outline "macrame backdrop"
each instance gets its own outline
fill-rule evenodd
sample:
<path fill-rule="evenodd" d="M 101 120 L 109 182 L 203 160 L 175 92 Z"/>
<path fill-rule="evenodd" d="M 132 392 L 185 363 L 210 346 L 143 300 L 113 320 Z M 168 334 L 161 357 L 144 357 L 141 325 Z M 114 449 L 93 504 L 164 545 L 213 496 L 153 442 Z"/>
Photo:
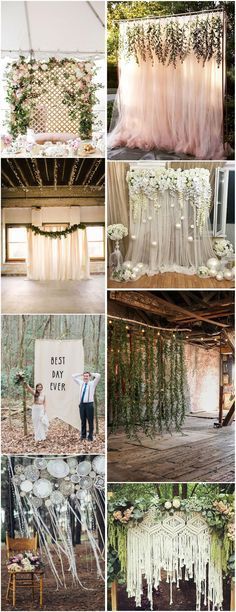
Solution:
<path fill-rule="evenodd" d="M 174 272 L 188 274 L 196 274 L 200 266 L 205 265 L 208 259 L 214 255 L 208 227 L 209 221 L 208 216 L 210 211 L 211 193 L 209 178 L 207 178 L 206 183 L 209 190 L 209 207 L 205 214 L 203 226 L 198 225 L 199 202 L 194 202 L 194 194 L 189 195 L 186 191 L 180 201 L 178 191 L 172 191 L 170 181 L 170 187 L 164 191 L 157 189 L 155 194 L 149 194 L 149 188 L 152 184 L 153 176 L 167 176 L 169 171 L 162 168 L 157 169 L 149 168 L 147 163 L 144 169 L 146 176 L 140 191 L 139 203 L 134 209 L 132 188 L 130 188 L 129 225 L 129 245 L 125 259 L 131 263 L 134 268 L 138 263 L 142 263 L 143 267 L 136 275 L 145 273 L 152 275 L 161 272 Z M 193 187 L 197 199 L 199 192 L 199 181 L 201 181 L 201 173 L 208 173 L 205 169 L 196 170 L 196 178 L 194 168 L 191 175 L 196 183 Z M 139 179 L 140 169 L 134 169 L 128 174 Z M 188 170 L 182 172 L 183 177 L 188 175 Z"/>
<path fill-rule="evenodd" d="M 65 237 L 59 238 L 52 238 L 36 234 L 29 228 L 27 234 L 28 240 L 27 271 L 28 278 L 32 280 L 80 280 L 89 278 L 89 263 L 87 237 L 86 230 L 77 230 Z M 62 231 L 65 228 L 61 227 Z"/>
<path fill-rule="evenodd" d="M 116 99 L 118 114 L 117 122 L 107 142 L 111 148 L 122 146 L 150 150 L 155 148 L 189 154 L 201 159 L 224 159 L 223 129 L 224 65 L 224 17 L 222 12 L 196 14 L 120 22 L 119 85 Z M 203 43 L 198 34 L 199 23 L 203 33 Z M 170 28 L 174 22 L 175 28 L 173 34 Z M 180 41 L 180 51 L 177 49 Z"/>
<path fill-rule="evenodd" d="M 209 527 L 203 516 L 199 513 L 188 514 L 176 511 L 172 516 L 166 514 L 156 518 L 156 508 L 151 508 L 142 522 L 134 527 L 128 527 L 127 540 L 127 589 L 129 597 L 135 597 L 136 606 L 141 608 L 141 596 L 143 592 L 143 577 L 147 578 L 148 598 L 153 610 L 153 588 L 157 589 L 162 579 L 161 572 L 166 571 L 166 579 L 170 586 L 170 605 L 173 605 L 172 592 L 172 586 L 174 582 L 179 587 L 179 580 L 188 580 L 193 577 L 196 587 L 196 610 L 200 610 L 202 602 L 208 609 L 221 610 L 223 601 L 223 581 L 221 564 L 213 560 L 211 552 L 211 535 Z"/>
<path fill-rule="evenodd" d="M 144 334 L 140 325 L 127 325 L 124 321 L 112 319 L 108 329 L 108 393 L 109 421 L 115 431 L 119 426 L 124 428 L 128 436 L 134 436 L 143 431 L 150 437 L 154 436 L 156 432 L 180 430 L 184 420 L 187 407 L 187 396 L 186 369 L 184 357 L 183 337 L 171 333 L 167 336 L 162 335 L 153 329 L 145 328 Z"/>

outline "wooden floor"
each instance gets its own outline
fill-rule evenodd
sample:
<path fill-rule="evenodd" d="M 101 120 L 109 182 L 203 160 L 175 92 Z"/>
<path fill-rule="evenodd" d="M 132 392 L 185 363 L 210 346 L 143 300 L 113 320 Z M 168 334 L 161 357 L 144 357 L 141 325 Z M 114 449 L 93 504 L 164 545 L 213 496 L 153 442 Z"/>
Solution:
<path fill-rule="evenodd" d="M 234 425 L 215 430 L 215 435 L 209 438 L 209 442 L 205 440 L 189 443 L 189 442 L 177 447 L 165 450 L 156 450 L 129 443 L 123 431 L 110 435 L 108 439 L 108 482 L 161 482 L 165 481 L 174 482 L 234 482 Z M 206 419 L 202 419 L 203 427 Z"/>
<path fill-rule="evenodd" d="M 177 273 L 165 273 L 152 276 L 144 275 L 136 281 L 124 282 L 120 282 L 112 281 L 109 277 L 109 270 L 108 272 L 108 288 L 113 289 L 117 289 L 124 288 L 122 289 L 142 288 L 146 289 L 160 288 L 183 289 L 227 289 L 234 288 L 234 282 L 224 280 L 222 281 L 218 281 L 214 278 L 203 279 L 196 275 L 188 275 Z"/>
<path fill-rule="evenodd" d="M 31 313 L 36 314 L 44 313 L 51 314 L 103 314 L 105 311 L 105 276 L 93 274 L 88 280 L 76 281 L 37 281 L 29 280 L 24 276 L 2 277 L 2 313 L 11 314 Z"/>

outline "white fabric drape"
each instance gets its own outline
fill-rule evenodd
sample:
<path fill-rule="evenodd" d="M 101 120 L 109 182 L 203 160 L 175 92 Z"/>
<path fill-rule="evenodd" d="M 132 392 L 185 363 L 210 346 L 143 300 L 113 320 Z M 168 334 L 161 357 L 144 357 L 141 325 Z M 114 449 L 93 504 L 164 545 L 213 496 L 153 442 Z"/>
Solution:
<path fill-rule="evenodd" d="M 196 208 L 190 204 L 188 200 L 184 200 L 181 212 L 178 203 L 178 196 L 166 191 L 161 195 L 161 209 L 156 211 L 152 200 L 148 200 L 148 208 L 144 216 L 142 209 L 138 210 L 137 221 L 133 219 L 132 211 L 130 211 L 130 225 L 129 232 L 130 238 L 129 247 L 125 259 L 135 266 L 139 263 L 143 263 L 145 267 L 142 271 L 150 275 L 162 272 L 175 272 L 187 274 L 196 274 L 199 266 L 206 265 L 207 260 L 215 255 L 214 254 L 207 224 L 203 229 L 201 235 L 198 230 L 196 220 Z M 189 234 L 193 239 L 192 243 L 188 241 Z M 181 226 L 177 230 L 176 223 Z M 180 223 L 180 213 L 183 218 Z M 191 225 L 195 227 L 190 230 Z"/>
<path fill-rule="evenodd" d="M 118 114 L 117 122 L 108 139 L 108 145 L 112 148 L 120 146 L 147 150 L 158 149 L 193 155 L 200 159 L 224 159 L 223 134 L 223 63 L 218 67 L 214 56 L 203 64 L 199 61 L 191 50 L 182 62 L 178 59 L 175 67 L 171 64 L 162 64 L 154 54 L 144 61 L 140 53 L 137 64 L 135 57 L 126 57 L 125 49 L 119 60 L 119 85 L 116 99 Z M 124 41 L 127 35 L 126 31 L 129 26 L 129 22 L 120 23 L 120 36 Z M 186 15 L 178 18 L 180 25 L 196 17 Z M 167 18 L 157 19 L 161 26 L 166 24 Z M 154 22 L 145 20 L 145 27 Z M 201 19 L 207 19 L 208 15 L 201 15 Z"/>
<path fill-rule="evenodd" d="M 27 275 L 29 279 L 36 280 L 80 280 L 89 278 L 89 263 L 87 237 L 85 230 L 77 230 L 65 237 L 57 238 L 51 238 L 39 234 L 35 234 L 29 229 L 27 234 L 28 238 Z"/>

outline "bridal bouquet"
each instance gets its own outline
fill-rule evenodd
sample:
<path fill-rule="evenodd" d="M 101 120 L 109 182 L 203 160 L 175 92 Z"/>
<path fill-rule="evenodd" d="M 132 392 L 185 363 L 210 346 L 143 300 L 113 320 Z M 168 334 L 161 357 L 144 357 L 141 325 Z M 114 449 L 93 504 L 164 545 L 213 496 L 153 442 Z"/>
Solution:
<path fill-rule="evenodd" d="M 7 562 L 7 567 L 9 571 L 14 572 L 18 572 L 23 571 L 28 572 L 32 572 L 36 570 L 40 570 L 43 566 L 40 556 L 36 553 L 30 552 L 26 552 L 17 554 L 9 558 Z"/>
<path fill-rule="evenodd" d="M 120 240 L 124 237 L 128 235 L 128 229 L 122 224 L 112 224 L 114 225 L 109 225 L 107 229 L 107 234 L 110 239 L 115 241 L 119 241 Z"/>
<path fill-rule="evenodd" d="M 23 382 L 25 379 L 25 371 L 23 370 L 19 371 L 18 371 L 15 376 L 15 384 L 19 384 Z"/>

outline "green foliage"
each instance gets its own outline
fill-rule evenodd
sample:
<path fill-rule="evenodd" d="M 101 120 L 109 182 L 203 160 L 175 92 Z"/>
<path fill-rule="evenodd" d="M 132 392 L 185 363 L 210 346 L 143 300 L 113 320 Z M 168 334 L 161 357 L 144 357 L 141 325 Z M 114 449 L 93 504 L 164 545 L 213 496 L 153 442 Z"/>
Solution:
<path fill-rule="evenodd" d="M 6 76 L 7 80 L 7 88 L 6 99 L 9 103 L 11 108 L 11 113 L 9 121 L 9 131 L 14 138 L 20 135 L 25 134 L 32 118 L 32 114 L 37 106 L 37 100 L 42 93 L 46 93 L 46 87 L 51 84 L 57 87 L 58 83 L 57 70 L 60 65 L 63 69 L 63 74 L 65 81 L 62 92 L 62 102 L 68 109 L 68 114 L 71 119 L 75 119 L 78 117 L 80 137 L 83 139 L 90 139 L 92 136 L 92 129 L 96 116 L 93 111 L 93 107 L 97 101 L 96 92 L 101 86 L 101 84 L 95 84 L 90 77 L 95 75 L 97 71 L 93 63 L 89 61 L 81 63 L 72 58 L 66 58 L 58 59 L 54 57 L 50 57 L 47 61 L 41 62 L 31 59 L 28 63 L 24 56 L 20 56 L 18 60 L 8 65 Z M 80 77 L 77 79 L 76 70 L 80 69 Z"/>
<path fill-rule="evenodd" d="M 36 234 L 46 236 L 54 239 L 57 238 L 62 239 L 60 238 L 65 237 L 70 234 L 71 234 L 79 229 L 83 230 L 86 229 L 86 225 L 82 223 L 78 224 L 74 224 L 71 226 L 59 231 L 45 231 L 43 230 L 39 227 L 31 224 L 29 227 L 36 236 Z"/>
<path fill-rule="evenodd" d="M 108 560 L 110 568 L 110 583 L 116 578 L 116 571 L 118 572 L 117 576 L 123 580 L 126 572 L 126 565 L 127 529 L 141 522 L 149 509 L 153 508 L 157 522 L 164 516 L 172 515 L 178 512 L 189 514 L 200 512 L 208 524 L 211 532 L 211 557 L 215 565 L 219 565 L 225 574 L 233 574 L 234 568 L 234 539 L 233 535 L 234 527 L 234 495 L 223 491 L 224 485 L 199 485 L 199 492 L 192 495 L 192 490 L 197 485 L 187 484 L 188 495 L 186 499 L 173 495 L 173 487 L 170 483 L 164 484 L 131 484 L 109 485 L 113 492 L 108 502 Z"/>
<path fill-rule="evenodd" d="M 180 431 L 184 421 L 187 406 L 186 397 L 187 393 L 186 372 L 182 336 L 177 334 L 167 338 L 148 327 L 143 334 L 140 327 L 132 325 L 130 331 L 122 320 L 114 320 L 109 326 L 108 333 L 109 369 L 108 402 L 110 414 L 110 421 L 114 431 L 120 426 L 124 427 L 128 436 L 137 436 L 141 429 L 148 436 L 152 437 L 158 432 L 175 430 Z"/>

